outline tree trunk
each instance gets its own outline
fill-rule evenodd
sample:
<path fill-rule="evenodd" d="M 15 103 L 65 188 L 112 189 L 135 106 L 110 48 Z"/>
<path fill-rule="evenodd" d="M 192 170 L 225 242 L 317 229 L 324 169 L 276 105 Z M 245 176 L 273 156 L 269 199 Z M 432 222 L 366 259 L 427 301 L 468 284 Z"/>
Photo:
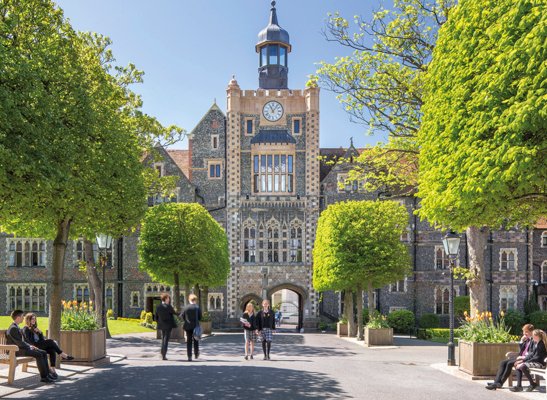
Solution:
<path fill-rule="evenodd" d="M 176 312 L 179 313 L 181 312 L 181 307 L 180 290 L 179 275 L 176 271 L 174 274 L 173 296 L 173 305 L 175 309 Z"/>
<path fill-rule="evenodd" d="M 480 312 L 488 310 L 487 299 L 486 270 L 485 272 L 485 254 L 488 236 L 488 229 L 484 227 L 482 228 L 471 226 L 466 231 L 469 255 L 469 269 L 470 275 L 467 282 L 470 292 L 470 313 L 472 318 Z"/>
<path fill-rule="evenodd" d="M 201 303 L 200 288 L 199 284 L 195 284 L 194 287 L 194 294 L 198 297 L 197 302 L 198 306 L 202 307 L 201 306 Z"/>
<path fill-rule="evenodd" d="M 367 301 L 369 313 L 370 316 L 375 310 L 374 299 L 374 292 L 371 281 L 369 282 L 367 286 Z"/>
<path fill-rule="evenodd" d="M 96 266 L 93 248 L 93 243 L 84 237 L 84 247 L 86 263 L 86 270 L 88 278 L 89 290 L 91 300 L 91 293 L 93 293 L 94 299 L 94 308 L 99 325 L 106 328 L 106 337 L 111 338 L 108 327 L 108 323 L 106 319 L 106 326 L 103 326 L 103 292 L 104 288 Z"/>
<path fill-rule="evenodd" d="M 348 322 L 348 337 L 352 337 L 356 336 L 356 325 L 354 320 L 353 299 L 353 292 L 350 290 L 346 290 L 345 293 L 345 300 L 346 314 Z"/>
<path fill-rule="evenodd" d="M 52 276 L 52 290 L 49 303 L 49 316 L 48 337 L 60 343 L 61 319 L 62 307 L 61 307 L 63 287 L 64 264 L 68 239 L 70 230 L 71 221 L 68 217 L 57 224 L 56 231 L 56 236 L 53 245 Z"/>
<path fill-rule="evenodd" d="M 209 288 L 208 286 L 204 286 L 202 292 L 203 296 L 203 300 L 202 304 L 203 304 L 202 310 L 205 312 L 208 312 L 209 301 L 208 300 Z"/>
<path fill-rule="evenodd" d="M 185 282 L 184 285 L 184 293 L 185 297 L 184 304 L 187 304 L 188 302 L 188 297 L 190 293 L 190 284 L 187 282 Z"/>
<path fill-rule="evenodd" d="M 361 286 L 358 286 L 356 292 L 356 296 L 357 318 L 357 340 L 364 340 L 363 314 L 363 290 Z"/>

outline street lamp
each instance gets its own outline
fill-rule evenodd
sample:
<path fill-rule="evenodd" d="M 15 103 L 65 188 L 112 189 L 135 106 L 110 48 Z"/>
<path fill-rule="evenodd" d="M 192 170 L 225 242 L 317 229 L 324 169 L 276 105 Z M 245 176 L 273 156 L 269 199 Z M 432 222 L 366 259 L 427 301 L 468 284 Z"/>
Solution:
<path fill-rule="evenodd" d="M 105 275 L 107 255 L 107 249 L 111 247 L 112 243 L 112 236 L 104 234 L 97 234 L 96 239 L 98 247 L 100 264 L 102 268 L 102 315 L 101 315 L 103 327 L 107 328 L 106 321 L 106 275 Z M 104 257 L 102 252 L 104 251 Z"/>
<path fill-rule="evenodd" d="M 455 360 L 454 331 L 454 299 L 453 295 L 454 291 L 454 262 L 459 252 L 460 236 L 453 232 L 449 232 L 444 237 L 442 241 L 443 243 L 445 254 L 449 256 L 450 280 L 449 307 L 449 327 L 450 333 L 448 347 L 448 360 L 447 364 L 450 366 L 456 365 Z"/>

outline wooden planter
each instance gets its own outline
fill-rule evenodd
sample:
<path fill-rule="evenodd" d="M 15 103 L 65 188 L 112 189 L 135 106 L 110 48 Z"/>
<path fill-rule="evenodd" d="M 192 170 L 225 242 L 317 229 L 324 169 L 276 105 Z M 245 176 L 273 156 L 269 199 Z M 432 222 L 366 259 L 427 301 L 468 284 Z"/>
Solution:
<path fill-rule="evenodd" d="M 201 321 L 200 324 L 202 329 L 202 333 L 208 335 L 210 335 L 212 332 L 212 321 Z"/>
<path fill-rule="evenodd" d="M 477 343 L 460 340 L 458 343 L 459 361 L 459 369 L 475 377 L 484 376 L 495 376 L 499 365 L 500 361 L 504 360 L 507 352 L 515 351 L 519 351 L 518 343 Z"/>
<path fill-rule="evenodd" d="M 372 329 L 365 326 L 365 337 L 364 335 L 365 342 L 365 346 L 370 347 L 370 346 L 393 345 L 393 328 L 386 328 Z"/>
<path fill-rule="evenodd" d="M 348 324 L 346 323 L 342 323 L 338 322 L 337 325 L 337 336 L 341 337 L 342 336 L 348 336 Z"/>
<path fill-rule="evenodd" d="M 95 361 L 106 357 L 106 332 L 105 328 L 99 328 L 101 329 L 86 331 L 60 331 L 60 348 L 66 353 L 74 357 L 73 362 L 93 363 Z"/>

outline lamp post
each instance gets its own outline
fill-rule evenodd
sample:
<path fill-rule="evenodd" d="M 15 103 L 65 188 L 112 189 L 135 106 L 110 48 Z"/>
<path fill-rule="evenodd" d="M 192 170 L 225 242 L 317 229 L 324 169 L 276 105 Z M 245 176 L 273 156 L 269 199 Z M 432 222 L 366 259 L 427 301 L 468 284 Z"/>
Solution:
<path fill-rule="evenodd" d="M 112 238 L 110 235 L 102 234 L 97 234 L 96 237 L 99 252 L 99 256 L 100 264 L 102 268 L 102 311 L 101 315 L 102 323 L 103 327 L 107 328 L 106 315 L 106 276 L 105 272 L 106 268 L 107 253 L 107 249 L 111 247 L 112 243 Z M 103 250 L 104 252 L 104 257 L 103 254 Z"/>
<path fill-rule="evenodd" d="M 450 282 L 449 305 L 449 331 L 448 356 L 448 360 L 447 364 L 450 366 L 456 365 L 455 360 L 454 331 L 454 275 L 453 277 L 454 262 L 459 252 L 460 236 L 453 232 L 448 232 L 442 240 L 445 253 L 449 257 L 450 273 Z"/>

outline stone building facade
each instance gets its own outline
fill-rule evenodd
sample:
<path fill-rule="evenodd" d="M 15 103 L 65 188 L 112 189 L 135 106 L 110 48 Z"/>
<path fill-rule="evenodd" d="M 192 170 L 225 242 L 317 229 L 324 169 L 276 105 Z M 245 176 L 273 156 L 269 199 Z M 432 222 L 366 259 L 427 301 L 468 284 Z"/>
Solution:
<path fill-rule="evenodd" d="M 319 214 L 329 205 L 340 201 L 384 199 L 387 194 L 366 192 L 360 182 L 346 180 L 353 160 L 362 152 L 351 144 L 346 148 L 319 148 L 320 89 L 313 87 L 297 90 L 288 89 L 288 57 L 292 50 L 288 32 L 279 26 L 275 7 L 271 8 L 269 25 L 260 33 L 255 50 L 259 55 L 259 88 L 251 90 L 241 89 L 234 77 L 227 86 L 227 108 L 225 112 L 214 103 L 190 134 L 188 150 L 167 150 L 158 147 L 160 160 L 145 160 L 162 175 L 177 176 L 177 189 L 171 198 L 158 196 L 147 199 L 150 206 L 166 201 L 197 202 L 203 205 L 227 232 L 230 249 L 231 272 L 224 287 L 208 289 L 207 304 L 217 326 L 237 324 L 241 311 L 248 301 L 270 298 L 284 288 L 298 297 L 298 327 L 313 327 L 320 318 L 338 318 L 343 306 L 339 293 L 315 293 L 312 284 L 312 251 Z M 539 223 L 535 229 L 495 231 L 491 234 L 486 254 L 489 307 L 492 312 L 512 308 L 521 309 L 532 293 L 538 294 L 540 307 L 547 311 L 547 224 Z M 449 280 L 447 260 L 442 249 L 441 234 L 416 216 L 417 200 L 409 197 L 389 197 L 407 206 L 409 217 L 407 230 L 401 237 L 411 255 L 413 272 L 403 280 L 375 291 L 375 304 L 383 314 L 402 307 L 418 314 L 436 313 L 446 319 L 448 311 Z M 15 307 L 45 313 L 51 288 L 52 242 L 34 238 L 15 238 L 3 233 L 0 237 L 0 314 L 6 314 Z M 115 240 L 110 250 L 107 274 L 107 305 L 119 316 L 138 316 L 142 310 L 152 310 L 161 292 L 172 292 L 170 285 L 155 282 L 139 268 L 137 233 Z M 85 275 L 78 269 L 78 261 L 84 256 L 81 241 L 70 241 L 67 250 L 63 298 L 87 301 L 89 294 Z M 467 250 L 464 237 L 462 241 L 458 263 L 467 266 Z M 456 294 L 467 294 L 464 282 L 456 281 Z"/>

